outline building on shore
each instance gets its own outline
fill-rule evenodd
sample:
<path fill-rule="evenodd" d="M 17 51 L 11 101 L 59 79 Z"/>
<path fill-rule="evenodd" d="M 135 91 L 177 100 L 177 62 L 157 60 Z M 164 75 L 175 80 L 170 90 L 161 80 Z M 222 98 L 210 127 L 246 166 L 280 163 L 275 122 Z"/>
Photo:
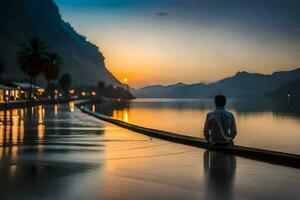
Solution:
<path fill-rule="evenodd" d="M 0 88 L 0 102 L 11 101 L 21 100 L 21 89 L 20 89 L 16 87 L 11 87 L 6 85 L 2 85 L 1 83 Z"/>
<path fill-rule="evenodd" d="M 43 97 L 45 89 L 43 87 L 36 85 L 32 85 L 31 87 L 30 83 L 24 82 L 12 82 L 11 84 L 13 87 L 21 89 L 21 98 L 23 99 L 27 99 L 29 96 L 30 90 L 32 86 L 32 95 L 37 95 L 34 97 L 39 98 Z"/>
<path fill-rule="evenodd" d="M 23 82 L 11 82 L 4 84 L 0 84 L 0 103 L 2 102 L 9 101 L 13 101 L 24 100 L 28 99 L 31 87 L 29 83 Z M 34 98 L 42 98 L 44 94 L 44 88 L 36 85 L 32 85 L 32 95 L 35 95 Z"/>

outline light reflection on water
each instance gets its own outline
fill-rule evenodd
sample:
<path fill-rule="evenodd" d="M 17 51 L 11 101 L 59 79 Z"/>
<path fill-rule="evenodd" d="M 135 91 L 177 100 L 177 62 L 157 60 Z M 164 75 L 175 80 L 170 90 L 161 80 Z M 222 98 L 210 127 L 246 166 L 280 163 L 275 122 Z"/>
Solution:
<path fill-rule="evenodd" d="M 43 106 L 39 106 L 34 108 L 25 108 L 15 109 L 4 111 L 0 111 L 0 122 L 1 120 L 0 129 L 0 143 L 3 147 L 0 150 L 0 159 L 5 159 L 16 160 L 18 154 L 19 148 L 26 140 L 25 136 L 25 132 L 30 133 L 29 139 L 32 135 L 31 133 L 37 131 L 37 141 L 39 142 L 43 140 L 45 132 L 44 122 L 45 112 Z M 33 129 L 32 127 L 38 127 Z M 27 116 L 25 120 L 25 115 Z M 30 116 L 30 118 L 27 117 Z"/>
<path fill-rule="evenodd" d="M 74 112 L 75 110 L 75 102 L 73 101 L 71 101 L 69 102 L 70 112 Z"/>
<path fill-rule="evenodd" d="M 233 112 L 236 118 L 238 130 L 238 134 L 235 140 L 236 144 L 247 146 L 286 152 L 300 154 L 300 110 L 298 102 L 294 103 L 288 102 L 275 102 L 269 99 L 257 99 L 253 100 L 237 99 L 230 99 L 228 103 L 228 109 Z M 123 121 L 147 127 L 199 137 L 203 137 L 202 132 L 203 124 L 206 117 L 206 113 L 214 108 L 213 101 L 208 99 L 138 99 L 128 103 L 119 103 L 103 107 L 98 105 L 96 111 L 106 114 Z"/>
<path fill-rule="evenodd" d="M 58 114 L 58 104 L 55 104 L 54 107 L 54 115 L 57 116 Z"/>
<path fill-rule="evenodd" d="M 0 149 L 0 159 L 7 157 L 9 157 L 13 160 L 15 160 L 17 156 L 18 149 L 18 145 L 22 144 L 24 139 L 24 111 L 22 111 L 18 109 L 12 109 L 14 110 L 4 111 L 0 111 L 0 144 L 6 147 Z"/>
<path fill-rule="evenodd" d="M 43 149 L 42 144 L 44 140 L 46 131 L 45 118 L 46 111 L 45 110 L 45 106 L 39 104 L 39 106 L 27 108 L 28 107 L 0 111 L 0 144 L 3 148 L 0 148 L 0 160 L 7 158 L 14 161 L 17 157 L 20 146 L 28 144 L 37 143 L 37 149 L 40 153 Z M 54 114 L 54 116 L 58 116 L 59 112 L 59 107 L 57 103 L 53 106 L 48 106 L 48 115 L 49 112 Z M 69 104 L 69 111 L 74 112 L 75 108 L 75 104 L 73 100 Z M 54 111 L 50 112 L 51 108 Z"/>

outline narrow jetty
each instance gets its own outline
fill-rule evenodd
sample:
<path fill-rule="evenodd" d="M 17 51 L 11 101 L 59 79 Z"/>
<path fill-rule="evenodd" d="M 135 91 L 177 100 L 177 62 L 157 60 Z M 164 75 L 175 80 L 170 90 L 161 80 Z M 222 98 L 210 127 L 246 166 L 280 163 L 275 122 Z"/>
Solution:
<path fill-rule="evenodd" d="M 286 166 L 297 168 L 300 168 L 300 155 L 286 153 L 274 151 L 260 149 L 241 146 L 237 145 L 229 146 L 221 146 L 209 145 L 204 139 L 200 138 L 183 135 L 156 129 L 148 128 L 124 122 L 102 114 L 93 112 L 83 106 L 85 105 L 81 103 L 75 105 L 84 113 L 88 114 L 102 120 L 116 125 L 123 128 L 146 135 L 156 138 L 167 140 L 173 142 L 211 150 L 220 151 L 255 160 Z"/>

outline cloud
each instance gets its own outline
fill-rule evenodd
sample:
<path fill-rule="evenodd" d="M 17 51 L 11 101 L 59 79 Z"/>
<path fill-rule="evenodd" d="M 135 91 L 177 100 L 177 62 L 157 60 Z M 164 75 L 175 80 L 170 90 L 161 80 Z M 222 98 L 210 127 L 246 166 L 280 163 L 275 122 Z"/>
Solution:
<path fill-rule="evenodd" d="M 169 15 L 167 13 L 163 12 L 159 12 L 155 14 L 158 16 L 159 16 L 163 17 Z"/>

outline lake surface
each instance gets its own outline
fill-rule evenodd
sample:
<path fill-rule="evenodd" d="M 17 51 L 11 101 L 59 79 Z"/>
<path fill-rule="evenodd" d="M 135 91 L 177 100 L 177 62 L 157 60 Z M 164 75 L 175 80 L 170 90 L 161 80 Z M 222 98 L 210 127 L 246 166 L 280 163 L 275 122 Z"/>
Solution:
<path fill-rule="evenodd" d="M 13 109 L 6 112 L 0 110 L 0 199 L 26 199 L 30 200 L 41 199 L 57 200 L 76 199 L 98 199 L 121 200 L 125 199 L 136 200 L 170 199 L 175 200 L 187 199 L 191 200 L 210 199 L 299 199 L 300 170 L 256 161 L 242 158 L 236 156 L 173 143 L 145 136 L 107 123 L 82 113 L 71 102 L 70 104 L 49 106 L 39 106 L 28 109 Z"/>
<path fill-rule="evenodd" d="M 290 100 L 282 101 L 274 101 L 270 99 L 254 99 L 250 100 L 242 99 L 228 99 L 228 110 L 234 113 L 237 122 L 238 134 L 235 140 L 235 144 L 246 146 L 291 153 L 300 154 L 300 102 L 294 102 Z M 106 106 L 98 105 L 93 105 L 92 110 L 110 115 L 117 119 L 142 126 L 198 137 L 203 137 L 202 133 L 203 125 L 206 117 L 206 113 L 215 108 L 213 100 L 209 99 L 137 99 L 127 103 Z"/>

